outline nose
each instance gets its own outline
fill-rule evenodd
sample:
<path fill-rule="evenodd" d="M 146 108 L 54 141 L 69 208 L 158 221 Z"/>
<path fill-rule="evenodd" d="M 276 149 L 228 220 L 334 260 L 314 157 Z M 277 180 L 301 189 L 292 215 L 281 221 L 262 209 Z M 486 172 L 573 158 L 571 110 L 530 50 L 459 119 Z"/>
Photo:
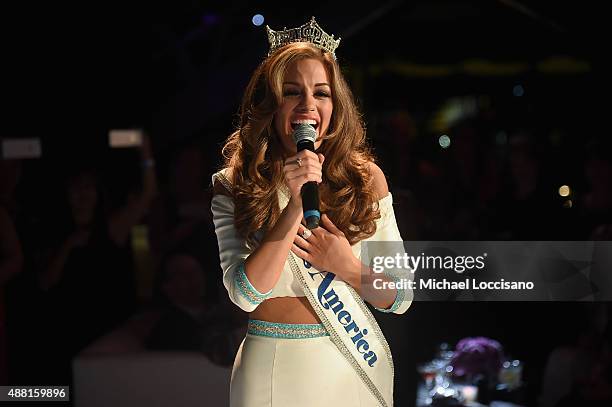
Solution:
<path fill-rule="evenodd" d="M 315 109 L 315 102 L 314 97 L 311 97 L 313 96 L 307 94 L 307 95 L 302 98 L 301 99 L 300 103 L 297 107 L 298 111 L 303 112 L 314 111 Z"/>

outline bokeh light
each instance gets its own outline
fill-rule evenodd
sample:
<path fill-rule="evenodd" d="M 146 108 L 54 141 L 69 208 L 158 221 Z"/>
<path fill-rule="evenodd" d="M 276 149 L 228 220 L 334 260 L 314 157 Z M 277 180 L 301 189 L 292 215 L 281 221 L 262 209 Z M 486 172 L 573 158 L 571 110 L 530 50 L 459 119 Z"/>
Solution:
<path fill-rule="evenodd" d="M 252 23 L 256 26 L 261 26 L 264 22 L 264 16 L 260 14 L 257 14 L 252 17 Z"/>
<path fill-rule="evenodd" d="M 447 148 L 450 146 L 451 142 L 450 137 L 446 136 L 448 135 L 443 135 L 441 136 L 440 136 L 438 141 L 440 146 L 443 148 Z"/>

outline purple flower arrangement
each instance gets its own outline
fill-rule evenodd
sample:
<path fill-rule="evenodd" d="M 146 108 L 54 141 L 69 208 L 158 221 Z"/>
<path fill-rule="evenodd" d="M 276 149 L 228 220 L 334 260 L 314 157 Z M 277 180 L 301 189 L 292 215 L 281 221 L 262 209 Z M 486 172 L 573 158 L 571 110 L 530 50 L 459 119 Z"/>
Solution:
<path fill-rule="evenodd" d="M 503 362 L 503 348 L 499 342 L 489 338 L 483 337 L 470 337 L 462 339 L 458 342 L 450 364 L 453 366 L 453 372 L 455 376 L 462 377 L 468 380 L 475 379 L 478 375 L 482 375 L 491 380 L 496 380 L 499 370 L 502 366 Z"/>

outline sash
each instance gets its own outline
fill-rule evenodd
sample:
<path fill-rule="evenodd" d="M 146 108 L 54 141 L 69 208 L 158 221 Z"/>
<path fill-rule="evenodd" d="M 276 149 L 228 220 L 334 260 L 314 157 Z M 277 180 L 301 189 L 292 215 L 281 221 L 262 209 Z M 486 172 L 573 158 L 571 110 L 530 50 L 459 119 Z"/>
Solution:
<path fill-rule="evenodd" d="M 389 346 L 377 322 L 363 300 L 352 286 L 336 277 L 334 273 L 316 270 L 314 267 L 306 268 L 302 259 L 290 252 L 287 260 L 295 278 L 299 281 L 307 299 L 330 335 L 330 339 L 350 364 L 372 394 L 383 407 L 393 407 L 393 400 L 394 366 Z M 290 196 L 286 187 L 280 189 L 279 202 L 281 210 L 287 205 Z"/>
<path fill-rule="evenodd" d="M 362 299 L 350 285 L 336 277 L 334 273 L 328 272 L 320 272 L 313 268 L 307 269 L 299 258 L 290 251 L 288 261 L 295 278 L 299 281 L 308 300 L 328 332 L 332 341 L 341 353 L 347 360 L 370 391 L 383 407 L 393 407 L 393 388 L 394 366 L 389 346 L 376 321 Z"/>

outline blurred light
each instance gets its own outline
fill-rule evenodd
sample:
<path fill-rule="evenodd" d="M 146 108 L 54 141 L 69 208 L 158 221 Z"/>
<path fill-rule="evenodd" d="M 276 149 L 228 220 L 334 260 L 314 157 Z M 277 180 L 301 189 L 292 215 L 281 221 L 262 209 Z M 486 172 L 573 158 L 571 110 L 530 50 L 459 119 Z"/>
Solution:
<path fill-rule="evenodd" d="M 564 208 L 572 208 L 573 204 L 571 199 L 567 200 L 566 200 L 563 205 Z"/>
<path fill-rule="evenodd" d="M 477 114 L 479 110 L 479 103 L 476 96 L 467 96 L 463 97 L 454 97 L 446 100 L 440 108 L 435 112 L 428 125 L 429 130 L 434 133 L 443 133 L 461 119 L 468 116 L 473 116 Z"/>
<path fill-rule="evenodd" d="M 446 135 L 443 135 L 439 137 L 439 145 L 443 148 L 447 148 L 449 147 L 451 142 L 450 138 Z"/>
<path fill-rule="evenodd" d="M 449 365 L 450 366 L 447 366 L 445 370 L 446 370 L 447 373 L 451 373 L 453 370 L 453 366 Z"/>
<path fill-rule="evenodd" d="M 255 26 L 259 26 L 263 24 L 264 22 L 264 16 L 260 14 L 257 14 L 252 17 L 252 22 Z"/>
<path fill-rule="evenodd" d="M 520 361 L 518 360 L 513 360 L 512 362 L 512 366 L 514 367 L 518 367 L 520 365 Z"/>
<path fill-rule="evenodd" d="M 513 88 L 513 95 L 519 97 L 524 95 L 524 87 L 523 89 L 522 85 L 515 85 Z"/>
<path fill-rule="evenodd" d="M 478 397 L 478 387 L 472 385 L 468 385 L 461 388 L 460 392 L 463 396 L 465 402 L 474 403 L 475 403 Z"/>
<path fill-rule="evenodd" d="M 503 367 L 507 369 L 508 368 L 512 365 L 511 364 L 509 361 L 505 361 L 503 364 Z"/>
<path fill-rule="evenodd" d="M 566 185 L 562 185 L 559 189 L 559 195 L 563 197 L 565 197 L 569 196 L 570 192 L 571 192 L 570 187 Z"/>

